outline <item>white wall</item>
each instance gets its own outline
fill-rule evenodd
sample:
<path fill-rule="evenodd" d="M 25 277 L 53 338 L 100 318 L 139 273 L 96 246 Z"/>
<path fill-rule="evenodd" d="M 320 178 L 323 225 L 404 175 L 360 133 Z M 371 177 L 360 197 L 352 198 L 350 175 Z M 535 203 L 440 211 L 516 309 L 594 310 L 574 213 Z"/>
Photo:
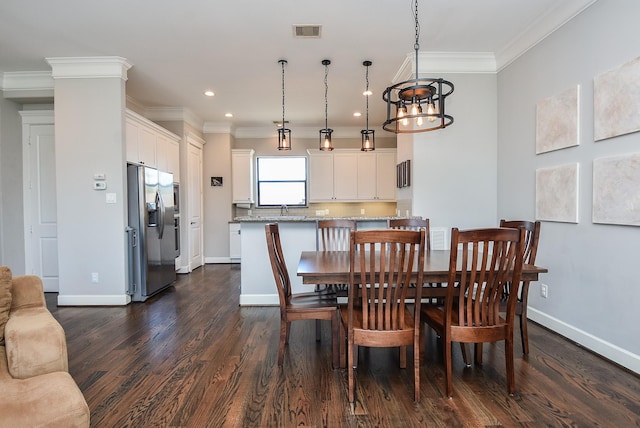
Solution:
<path fill-rule="evenodd" d="M 455 91 L 447 100 L 447 112 L 454 117 L 454 123 L 447 128 L 423 133 L 411 134 L 410 141 L 402 134 L 398 141 L 398 152 L 410 153 L 405 144 L 412 144 L 413 159 L 412 166 L 413 183 L 411 187 L 412 214 L 429 218 L 432 227 L 445 227 L 450 232 L 451 226 L 463 229 L 497 225 L 496 207 L 497 203 L 497 139 L 496 74 L 452 74 L 439 76 L 451 81 L 455 86 Z M 399 198 L 405 198 L 404 194 L 399 194 Z"/>
<path fill-rule="evenodd" d="M 229 134 L 206 134 L 206 142 L 203 152 L 203 205 L 204 249 L 205 263 L 224 262 L 229 262 L 229 234 L 228 223 L 233 217 L 231 200 L 232 200 L 231 190 L 232 186 L 231 177 L 231 148 L 234 138 Z M 211 176 L 223 176 L 223 186 L 211 186 L 210 180 Z"/>
<path fill-rule="evenodd" d="M 637 266 L 640 255 L 638 243 L 640 229 L 636 227 L 593 224 L 591 220 L 592 200 L 592 164 L 594 159 L 606 156 L 640 152 L 640 132 L 598 142 L 593 142 L 593 78 L 638 56 L 640 3 L 635 0 L 600 0 L 499 73 L 498 78 L 498 141 L 498 217 L 532 219 L 535 215 L 535 169 L 579 161 L 579 224 L 543 222 L 537 260 L 538 264 L 549 268 L 549 273 L 542 276 L 541 281 L 549 285 L 549 298 L 540 298 L 539 283 L 531 286 L 529 297 L 531 318 L 635 371 L 640 373 L 640 342 L 637 331 L 640 320 L 640 289 L 638 285 Z M 539 101 L 576 85 L 580 85 L 580 146 L 539 155 L 535 155 L 535 105 Z"/>
<path fill-rule="evenodd" d="M 22 182 L 22 150 L 21 121 L 18 111 L 20 105 L 0 97 L 0 264 L 9 266 L 14 275 L 25 274 L 23 205 Z"/>
<path fill-rule="evenodd" d="M 59 268 L 60 276 L 58 302 L 63 305 L 85 304 L 127 304 L 126 248 L 125 229 L 126 223 L 126 178 L 124 140 L 124 121 L 125 101 L 124 80 L 116 78 L 55 79 L 55 125 Z M 107 191 L 93 191 L 93 178 L 96 173 L 106 174 Z M 106 193 L 116 193 L 117 204 L 106 204 Z M 91 272 L 99 273 L 99 283 L 91 283 Z"/>

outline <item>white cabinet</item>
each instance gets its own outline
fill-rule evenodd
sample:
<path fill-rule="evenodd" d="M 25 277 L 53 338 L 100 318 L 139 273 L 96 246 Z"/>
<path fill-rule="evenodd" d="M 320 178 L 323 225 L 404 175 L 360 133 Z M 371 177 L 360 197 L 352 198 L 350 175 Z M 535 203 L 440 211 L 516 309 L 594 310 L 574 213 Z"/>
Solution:
<path fill-rule="evenodd" d="M 309 150 L 309 202 L 348 201 L 395 201 L 395 150 L 389 149 L 380 149 L 374 152 L 364 152 L 346 149 L 347 150 L 338 150 L 328 153 L 313 150 Z"/>
<path fill-rule="evenodd" d="M 236 149 L 232 151 L 232 199 L 232 203 L 249 204 L 254 203 L 254 194 L 253 190 L 254 174 L 254 150 L 250 149 Z"/>
<path fill-rule="evenodd" d="M 127 162 L 152 167 L 167 172 L 172 172 L 174 175 L 174 180 L 179 181 L 179 142 L 180 138 L 163 128 L 141 116 L 127 109 L 125 127 L 126 149 L 126 158 Z"/>
<path fill-rule="evenodd" d="M 334 199 L 333 188 L 333 155 L 329 153 L 309 153 L 309 198 L 310 202 L 323 201 L 330 201 Z"/>
<path fill-rule="evenodd" d="M 240 223 L 229 223 L 229 257 L 231 262 L 239 262 L 241 258 L 241 227 Z"/>

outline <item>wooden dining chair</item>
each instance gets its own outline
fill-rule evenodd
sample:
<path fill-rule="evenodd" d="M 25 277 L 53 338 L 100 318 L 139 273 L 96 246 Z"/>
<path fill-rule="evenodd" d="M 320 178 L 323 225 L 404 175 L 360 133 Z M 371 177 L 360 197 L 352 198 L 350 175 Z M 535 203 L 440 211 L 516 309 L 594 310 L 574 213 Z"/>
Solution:
<path fill-rule="evenodd" d="M 424 228 L 426 232 L 425 237 L 426 241 L 425 246 L 427 252 L 431 249 L 430 242 L 430 223 L 429 219 L 415 218 L 391 218 L 393 219 L 388 219 L 387 224 L 388 228 L 396 229 L 415 230 L 419 230 L 420 228 Z"/>
<path fill-rule="evenodd" d="M 406 306 L 405 302 L 413 271 L 417 270 L 417 283 L 422 283 L 425 249 L 425 230 L 414 231 L 385 229 L 352 232 L 350 242 L 350 280 L 348 292 L 348 304 L 340 307 L 341 331 L 347 338 L 348 399 L 353 409 L 355 398 L 355 384 L 354 375 L 358 346 L 377 347 L 400 347 L 400 368 L 406 368 L 406 346 L 413 345 L 414 385 L 414 399 L 417 403 L 420 399 L 420 361 L 419 354 L 420 310 L 411 312 Z M 415 301 L 420 301 L 422 287 L 417 287 Z"/>
<path fill-rule="evenodd" d="M 283 366 L 285 345 L 288 344 L 290 332 L 291 322 L 301 320 L 331 320 L 332 354 L 333 368 L 339 368 L 339 318 L 337 301 L 334 296 L 320 294 L 312 292 L 292 294 L 291 284 L 281 244 L 278 223 L 265 224 L 266 238 L 270 261 L 278 293 L 280 310 L 280 335 L 278 357 L 278 365 Z"/>
<path fill-rule="evenodd" d="M 536 257 L 541 225 L 540 221 L 531 222 L 531 221 L 514 220 L 508 221 L 501 218 L 499 227 L 514 228 L 524 227 L 525 231 L 525 235 L 524 264 L 535 264 Z M 523 281 L 520 287 L 516 304 L 516 316 L 518 316 L 520 323 L 520 332 L 523 351 L 525 355 L 529 354 L 528 338 L 527 319 L 528 293 L 530 281 Z M 511 284 L 507 284 L 503 291 L 501 306 L 501 312 L 506 312 L 508 297 L 511 292 L 512 288 Z"/>
<path fill-rule="evenodd" d="M 525 229 L 492 228 L 463 231 L 453 228 L 452 233 L 447 292 L 443 306 L 428 303 L 420 305 L 423 319 L 443 340 L 446 387 L 446 396 L 451 397 L 453 393 L 452 370 L 452 342 L 469 343 L 475 344 L 474 357 L 476 364 L 482 364 L 482 342 L 504 341 L 506 367 L 507 389 L 510 394 L 515 393 L 513 334 L 517 293 L 511 293 L 507 302 L 506 316 L 502 317 L 499 312 L 503 287 L 508 283 L 519 284 L 522 270 L 525 235 Z M 457 268 L 461 273 L 457 279 Z"/>
<path fill-rule="evenodd" d="M 357 230 L 357 223 L 355 220 L 343 219 L 332 219 L 320 220 L 316 220 L 316 251 L 349 251 L 350 239 L 350 233 Z M 316 291 L 332 294 L 346 294 L 347 284 L 318 284 Z"/>

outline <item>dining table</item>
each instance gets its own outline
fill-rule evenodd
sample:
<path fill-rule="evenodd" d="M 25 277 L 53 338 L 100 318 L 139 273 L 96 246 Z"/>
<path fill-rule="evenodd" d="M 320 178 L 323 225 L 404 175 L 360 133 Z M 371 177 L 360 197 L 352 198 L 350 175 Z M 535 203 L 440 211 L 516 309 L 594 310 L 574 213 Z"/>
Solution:
<path fill-rule="evenodd" d="M 297 276 L 301 277 L 303 284 L 348 284 L 350 271 L 350 251 L 302 251 L 297 269 Z M 450 250 L 430 250 L 425 252 L 425 259 L 423 277 L 422 297 L 426 298 L 433 297 L 445 297 L 447 288 L 439 285 L 448 282 Z M 524 263 L 521 276 L 521 281 L 538 281 L 540 273 L 547 273 L 548 269 L 543 267 Z M 460 264 L 457 268 L 459 273 L 463 270 Z M 417 278 L 417 269 L 413 274 Z M 459 264 L 462 257 L 458 257 Z"/>

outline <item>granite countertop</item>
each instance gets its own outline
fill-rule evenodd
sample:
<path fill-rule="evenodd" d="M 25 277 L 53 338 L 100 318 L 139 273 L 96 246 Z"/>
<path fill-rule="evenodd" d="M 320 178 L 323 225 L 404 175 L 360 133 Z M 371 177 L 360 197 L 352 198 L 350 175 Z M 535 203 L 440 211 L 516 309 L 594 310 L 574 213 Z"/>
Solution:
<path fill-rule="evenodd" d="M 404 218 L 404 217 L 391 216 L 371 217 L 340 217 L 318 216 L 282 215 L 284 216 L 274 215 L 261 215 L 256 216 L 241 216 L 233 218 L 233 222 L 314 222 L 317 220 L 324 220 L 343 219 L 361 221 L 385 221 L 389 219 Z"/>

